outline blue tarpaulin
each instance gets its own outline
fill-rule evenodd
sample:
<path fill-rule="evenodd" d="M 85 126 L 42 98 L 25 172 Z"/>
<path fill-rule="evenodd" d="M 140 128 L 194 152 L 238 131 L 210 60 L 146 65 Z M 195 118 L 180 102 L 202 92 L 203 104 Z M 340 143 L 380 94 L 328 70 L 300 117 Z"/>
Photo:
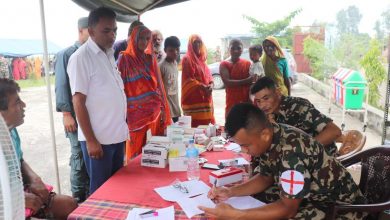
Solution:
<path fill-rule="evenodd" d="M 42 40 L 33 40 L 27 39 L 29 40 L 19 39 L 0 39 L 0 55 L 2 55 L 6 57 L 25 57 L 30 55 L 43 54 L 43 44 Z M 62 48 L 55 44 L 49 41 L 47 43 L 48 49 L 48 53 L 50 54 L 54 54 L 61 50 Z"/>

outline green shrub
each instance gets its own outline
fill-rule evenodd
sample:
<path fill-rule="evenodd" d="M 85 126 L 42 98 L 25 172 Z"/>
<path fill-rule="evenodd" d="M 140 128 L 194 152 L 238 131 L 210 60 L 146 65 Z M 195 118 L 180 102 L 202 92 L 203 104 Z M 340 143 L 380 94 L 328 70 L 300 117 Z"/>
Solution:
<path fill-rule="evenodd" d="M 309 36 L 304 41 L 304 50 L 303 52 L 305 56 L 309 61 L 311 67 L 313 71 L 313 77 L 320 80 L 324 80 L 324 78 L 328 78 L 330 75 L 336 71 L 337 67 L 335 59 L 333 55 L 323 44 L 323 43 L 318 41 L 314 39 Z"/>
<path fill-rule="evenodd" d="M 364 69 L 369 88 L 369 104 L 379 108 L 379 104 L 378 102 L 380 98 L 379 86 L 384 80 L 386 76 L 386 71 L 383 65 L 384 61 L 381 55 L 380 44 L 378 40 L 375 39 L 371 40 L 369 49 L 367 53 L 363 57 L 360 61 L 360 66 Z"/>

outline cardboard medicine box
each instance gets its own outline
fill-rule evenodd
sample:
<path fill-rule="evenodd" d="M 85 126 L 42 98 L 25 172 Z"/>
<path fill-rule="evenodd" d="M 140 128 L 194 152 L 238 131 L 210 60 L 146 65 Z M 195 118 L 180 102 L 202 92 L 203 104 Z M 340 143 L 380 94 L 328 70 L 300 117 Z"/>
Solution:
<path fill-rule="evenodd" d="M 218 187 L 237 182 L 241 181 L 243 177 L 243 171 L 240 169 L 233 167 L 229 167 L 223 169 L 211 172 L 210 172 L 209 176 L 209 180 L 211 184 L 214 184 L 216 179 L 216 186 Z"/>
<path fill-rule="evenodd" d="M 145 145 L 142 150 L 142 155 L 145 156 L 157 157 L 160 158 L 167 159 L 168 155 L 168 151 L 169 145 L 163 144 L 151 143 L 149 143 Z"/>
<path fill-rule="evenodd" d="M 141 161 L 141 166 L 151 167 L 160 168 L 164 168 L 166 167 L 168 162 L 167 159 L 160 158 L 156 157 L 142 156 Z"/>
<path fill-rule="evenodd" d="M 143 147 L 142 152 L 141 165 L 143 166 L 160 168 L 164 168 L 167 166 L 168 160 L 168 145 L 164 144 L 150 143 Z"/>

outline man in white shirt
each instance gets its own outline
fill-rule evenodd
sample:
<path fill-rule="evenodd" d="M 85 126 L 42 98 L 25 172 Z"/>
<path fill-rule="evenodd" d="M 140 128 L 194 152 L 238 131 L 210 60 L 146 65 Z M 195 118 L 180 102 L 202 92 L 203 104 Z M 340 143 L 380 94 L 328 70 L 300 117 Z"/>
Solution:
<path fill-rule="evenodd" d="M 70 58 L 69 63 L 67 68 L 73 97 L 73 103 L 79 125 L 78 133 L 78 137 L 83 152 L 83 156 L 90 179 L 90 192 L 91 194 L 98 188 L 118 170 L 123 166 L 124 150 L 124 142 L 128 137 L 128 130 L 126 122 L 126 98 L 123 88 L 123 82 L 117 69 L 114 58 L 114 51 L 112 47 L 115 40 L 117 27 L 115 19 L 117 15 L 110 9 L 101 7 L 90 12 L 88 20 L 88 30 L 90 37 Z"/>

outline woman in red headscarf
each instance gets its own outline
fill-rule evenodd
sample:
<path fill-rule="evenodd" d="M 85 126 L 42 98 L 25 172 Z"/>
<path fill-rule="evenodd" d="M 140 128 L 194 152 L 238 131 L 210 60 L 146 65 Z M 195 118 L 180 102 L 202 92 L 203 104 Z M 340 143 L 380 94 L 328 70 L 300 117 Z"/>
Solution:
<path fill-rule="evenodd" d="M 151 31 L 146 27 L 142 25 L 135 27 L 131 34 L 127 49 L 121 53 L 118 59 L 118 68 L 121 73 L 125 88 L 124 88 L 127 99 L 127 119 L 130 135 L 130 140 L 126 147 L 126 159 L 132 158 L 141 152 L 142 148 L 146 142 L 146 133 L 150 128 L 152 135 L 163 135 L 166 128 L 171 122 L 170 112 L 166 96 L 156 58 L 151 53 Z"/>
<path fill-rule="evenodd" d="M 196 35 L 191 35 L 189 39 L 187 52 L 182 61 L 182 93 L 181 102 L 184 115 L 192 116 L 192 127 L 196 127 L 199 125 L 207 125 L 210 123 L 215 124 L 212 94 L 213 83 L 211 74 L 206 64 L 207 54 L 206 48 L 200 36 Z"/>

